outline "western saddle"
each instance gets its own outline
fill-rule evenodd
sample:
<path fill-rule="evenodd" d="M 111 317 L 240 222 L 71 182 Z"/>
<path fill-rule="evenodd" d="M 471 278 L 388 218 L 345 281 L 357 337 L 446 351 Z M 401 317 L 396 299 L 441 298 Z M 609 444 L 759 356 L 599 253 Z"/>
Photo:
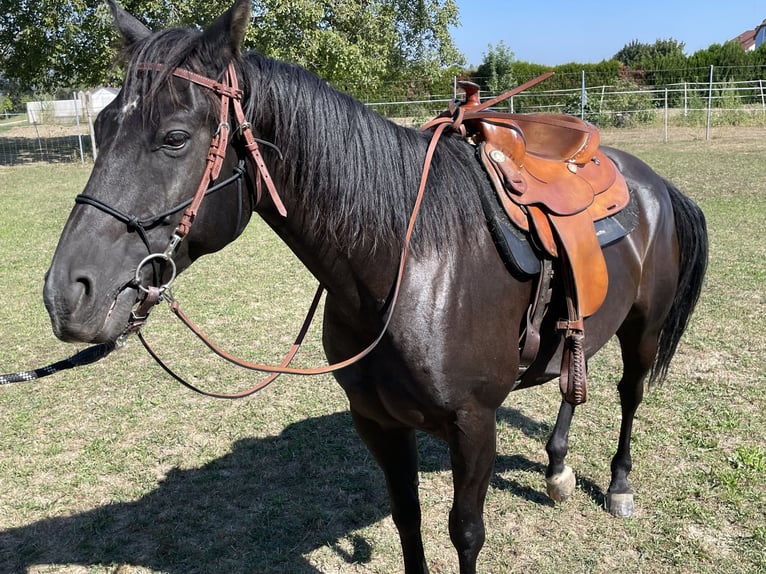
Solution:
<path fill-rule="evenodd" d="M 557 322 L 557 327 L 565 337 L 560 376 L 560 386 L 564 399 L 574 404 L 584 403 L 587 396 L 586 369 L 584 351 L 584 319 L 597 311 L 605 299 L 608 287 L 608 273 L 594 225 L 598 221 L 621 211 L 631 201 L 627 184 L 615 165 L 599 148 L 600 139 L 597 127 L 578 118 L 564 115 L 540 114 L 527 115 L 490 111 L 490 106 L 549 76 L 545 75 L 482 105 L 477 84 L 461 82 L 467 96 L 464 102 L 451 105 L 449 111 L 425 125 L 425 130 L 448 117 L 454 119 L 452 127 L 477 147 L 477 154 L 489 177 L 505 213 L 514 225 L 529 235 L 543 261 L 536 295 L 531 304 L 520 346 L 522 363 L 531 364 L 539 348 L 539 327 L 551 296 L 552 261 L 557 261 L 567 307 L 567 317 Z"/>

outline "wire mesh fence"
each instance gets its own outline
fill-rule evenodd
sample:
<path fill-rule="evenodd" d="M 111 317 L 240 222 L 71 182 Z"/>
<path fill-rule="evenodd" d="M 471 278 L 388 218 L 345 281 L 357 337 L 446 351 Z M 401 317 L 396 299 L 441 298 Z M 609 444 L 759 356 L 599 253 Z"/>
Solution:
<path fill-rule="evenodd" d="M 735 82 L 685 82 L 644 89 L 630 89 L 624 84 L 593 86 L 583 86 L 577 89 L 524 92 L 501 104 L 502 110 L 520 113 L 565 113 L 579 116 L 602 128 L 641 129 L 656 132 L 659 140 L 688 139 L 711 139 L 719 128 L 718 136 L 730 133 L 732 127 L 766 127 L 766 81 L 761 79 Z M 33 102 L 26 111 L 5 114 L 0 119 L 0 167 L 41 162 L 55 163 L 92 161 L 94 156 L 92 132 L 92 122 L 99 108 L 94 108 L 88 96 L 81 93 L 58 108 L 74 109 L 73 113 L 58 111 L 54 102 Z M 386 101 L 367 101 L 365 105 L 401 124 L 416 127 L 445 110 L 451 100 L 462 97 L 456 86 L 452 93 L 436 94 L 415 94 L 409 99 Z M 490 98 L 497 94 L 483 93 L 483 97 Z"/>
<path fill-rule="evenodd" d="M 93 160 L 92 146 L 87 125 L 78 127 L 72 124 L 48 123 L 31 123 L 25 119 L 0 121 L 0 166 L 11 166 L 42 162 L 49 163 L 84 162 Z"/>

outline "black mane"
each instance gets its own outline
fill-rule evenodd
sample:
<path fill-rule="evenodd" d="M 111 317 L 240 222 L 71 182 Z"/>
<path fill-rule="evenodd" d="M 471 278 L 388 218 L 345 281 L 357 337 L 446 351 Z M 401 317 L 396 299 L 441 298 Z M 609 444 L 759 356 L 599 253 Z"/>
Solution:
<path fill-rule="evenodd" d="M 398 246 L 402 241 L 417 193 L 430 134 L 396 125 L 347 95 L 332 88 L 322 79 L 300 67 L 253 53 L 246 55 L 243 70 L 248 87 L 248 116 L 264 138 L 272 140 L 285 154 L 284 166 L 279 169 L 283 184 L 301 194 L 315 232 L 324 234 L 348 249 L 370 241 L 373 248 L 381 243 Z M 460 138 L 445 134 L 440 142 L 432 164 L 428 187 L 414 237 L 414 248 L 440 248 L 453 241 L 469 238 L 484 222 L 478 197 L 474 190 L 487 180 L 473 156 L 473 149 Z"/>
<path fill-rule="evenodd" d="M 316 75 L 300 67 L 250 52 L 236 62 L 245 96 L 245 111 L 259 137 L 274 142 L 284 153 L 284 162 L 275 162 L 274 176 L 282 194 L 296 193 L 295 200 L 304 204 L 306 217 L 304 224 L 348 251 L 363 245 L 369 249 L 401 245 L 418 188 L 430 134 L 396 125 L 349 96 L 334 89 Z M 432 165 L 428 188 L 413 239 L 413 249 L 444 249 L 451 242 L 469 239 L 485 223 L 475 190 L 478 185 L 486 185 L 486 178 L 474 158 L 472 148 L 459 137 L 445 134 L 439 144 Z M 199 31 L 177 28 L 154 34 L 132 49 L 124 91 L 150 97 L 173 82 L 168 81 L 173 68 L 184 67 L 210 76 L 212 69 L 219 78 L 228 64 L 207 51 Z M 161 73 L 146 74 L 141 65 L 164 63 Z M 218 114 L 215 104 L 210 113 Z"/>

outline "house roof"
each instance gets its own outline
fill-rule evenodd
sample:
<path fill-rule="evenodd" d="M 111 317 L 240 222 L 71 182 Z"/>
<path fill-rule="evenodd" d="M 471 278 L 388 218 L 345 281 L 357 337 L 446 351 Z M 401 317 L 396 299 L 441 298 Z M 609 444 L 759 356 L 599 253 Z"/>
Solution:
<path fill-rule="evenodd" d="M 754 48 L 756 31 L 757 30 L 753 29 L 742 33 L 733 40 L 739 43 L 743 50 L 749 50 Z"/>
<path fill-rule="evenodd" d="M 732 40 L 738 42 L 743 49 L 747 51 L 756 48 L 756 36 L 761 28 L 766 28 L 766 18 L 761 23 L 753 29 L 745 31 Z"/>

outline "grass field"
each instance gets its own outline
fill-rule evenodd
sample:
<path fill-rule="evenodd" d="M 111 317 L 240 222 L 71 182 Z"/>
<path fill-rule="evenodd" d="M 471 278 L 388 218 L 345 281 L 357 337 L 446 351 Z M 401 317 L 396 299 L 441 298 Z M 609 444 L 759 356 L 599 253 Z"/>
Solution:
<path fill-rule="evenodd" d="M 353 432 L 343 394 L 331 378 L 285 377 L 257 396 L 237 403 L 199 397 L 170 381 L 133 340 L 126 348 L 97 364 L 32 383 L 0 387 L 0 573 L 381 573 L 400 571 L 400 552 L 380 472 Z M 646 141 L 641 132 L 607 132 L 603 140 L 638 155 L 700 203 L 707 216 L 711 240 L 710 266 L 703 296 L 664 385 L 650 391 L 637 416 L 633 446 L 637 515 L 628 521 L 613 518 L 601 508 L 617 437 L 619 356 L 615 345 L 608 346 L 590 365 L 589 402 L 575 414 L 568 461 L 578 475 L 578 489 L 568 503 L 554 506 L 544 495 L 545 446 L 560 400 L 556 384 L 511 395 L 498 413 L 499 453 L 486 507 L 487 541 L 479 560 L 481 573 L 635 572 L 652 573 L 766 573 L 766 366 L 766 240 L 766 131 L 752 129 L 704 142 L 699 139 L 667 144 Z M 41 297 L 42 281 L 72 201 L 87 180 L 87 168 L 44 165 L 0 170 L 0 372 L 40 366 L 77 350 L 54 340 Z M 289 346 L 313 290 L 313 280 L 264 226 L 255 223 L 232 248 L 199 263 L 180 278 L 175 293 L 191 315 L 238 353 L 271 361 Z M 433 573 L 455 573 L 458 569 L 446 526 L 452 491 L 446 450 L 440 442 L 421 436 L 421 486 L 427 559 Z M 158 309 L 146 333 L 175 367 L 205 386 L 231 390 L 248 385 L 251 377 L 214 362 L 174 323 L 166 309 Z M 304 365 L 323 362 L 316 328 L 301 355 Z"/>

